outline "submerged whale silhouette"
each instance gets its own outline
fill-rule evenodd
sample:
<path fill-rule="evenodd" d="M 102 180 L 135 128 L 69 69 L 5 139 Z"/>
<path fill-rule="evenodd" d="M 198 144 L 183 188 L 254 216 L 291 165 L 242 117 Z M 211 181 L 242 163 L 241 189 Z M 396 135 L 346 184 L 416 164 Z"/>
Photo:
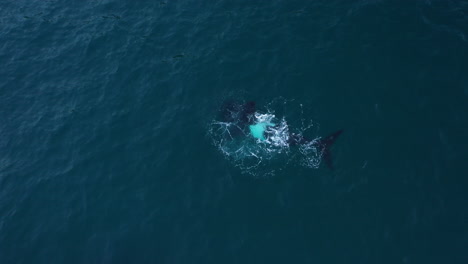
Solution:
<path fill-rule="evenodd" d="M 253 137 L 261 140 L 265 140 L 264 133 L 268 126 L 276 126 L 272 123 L 255 123 L 256 104 L 252 101 L 245 102 L 233 101 L 225 101 L 220 110 L 220 118 L 222 122 L 227 122 L 233 124 L 232 128 L 230 131 L 231 135 L 235 137 L 242 136 L 247 136 L 246 130 L 249 128 L 249 132 Z M 312 140 L 306 138 L 300 134 L 289 132 L 288 142 L 289 146 L 293 146 L 311 144 L 320 151 L 326 164 L 329 169 L 333 169 L 333 163 L 331 155 L 331 147 L 344 130 L 341 129 L 323 138 Z"/>

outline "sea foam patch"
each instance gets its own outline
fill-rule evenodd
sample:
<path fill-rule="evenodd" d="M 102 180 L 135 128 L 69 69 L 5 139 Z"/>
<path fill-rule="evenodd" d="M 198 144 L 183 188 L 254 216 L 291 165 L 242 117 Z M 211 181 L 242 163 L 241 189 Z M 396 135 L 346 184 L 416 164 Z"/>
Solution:
<path fill-rule="evenodd" d="M 299 116 L 286 116 L 278 117 L 273 108 L 267 108 L 265 112 L 257 111 L 254 114 L 249 124 L 245 124 L 239 120 L 231 120 L 228 122 L 224 122 L 217 120 L 213 120 L 209 125 L 208 133 L 213 144 L 220 152 L 227 159 L 235 166 L 241 169 L 242 173 L 249 174 L 258 177 L 271 176 L 275 175 L 276 171 L 281 170 L 290 165 L 298 165 L 310 168 L 316 168 L 320 165 L 321 159 L 321 153 L 316 147 L 313 140 L 308 143 L 297 146 L 291 146 L 290 141 L 291 128 L 286 120 L 296 118 L 304 125 L 304 118 L 301 111 Z M 301 135 L 313 125 L 311 119 L 308 126 L 301 126 L 294 131 L 295 135 Z"/>

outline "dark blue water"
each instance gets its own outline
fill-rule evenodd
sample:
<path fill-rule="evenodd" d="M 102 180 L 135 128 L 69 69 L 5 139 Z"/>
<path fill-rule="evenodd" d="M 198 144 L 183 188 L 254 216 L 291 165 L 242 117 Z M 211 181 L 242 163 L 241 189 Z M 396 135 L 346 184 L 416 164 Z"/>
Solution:
<path fill-rule="evenodd" d="M 8 0 L 0 4 L 0 263 L 468 263 L 468 155 L 468 1 L 279 1 L 76 1 Z M 316 169 L 293 163 L 272 162 L 266 165 L 275 172 L 270 176 L 251 175 L 221 152 L 213 142 L 209 129 L 220 105 L 227 97 L 256 101 L 260 109 L 275 100 L 285 100 L 293 108 L 302 105 L 300 116 L 288 116 L 293 124 L 304 118 L 314 123 L 309 136 L 322 136 L 341 128 L 345 131 L 333 147 L 334 171 L 322 166 Z"/>

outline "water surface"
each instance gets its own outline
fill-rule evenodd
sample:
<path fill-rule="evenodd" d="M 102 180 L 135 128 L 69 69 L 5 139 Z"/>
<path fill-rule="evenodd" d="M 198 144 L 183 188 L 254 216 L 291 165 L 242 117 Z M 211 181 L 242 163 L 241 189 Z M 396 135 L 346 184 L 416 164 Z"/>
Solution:
<path fill-rule="evenodd" d="M 432 263 L 467 263 L 468 173 L 466 162 L 468 141 L 468 3 L 463 1 L 207 1 L 17 1 L 0 2 L 0 263 Z M 277 99 L 288 101 L 293 108 L 302 105 L 301 115 L 291 115 L 291 122 L 299 123 L 302 117 L 314 123 L 309 136 L 322 136 L 342 128 L 346 131 L 333 148 L 335 170 L 307 168 L 299 164 L 271 165 L 275 172 L 272 177 L 254 177 L 244 172 L 215 148 L 208 127 L 223 99 L 232 97 L 256 101 L 260 108 Z"/>

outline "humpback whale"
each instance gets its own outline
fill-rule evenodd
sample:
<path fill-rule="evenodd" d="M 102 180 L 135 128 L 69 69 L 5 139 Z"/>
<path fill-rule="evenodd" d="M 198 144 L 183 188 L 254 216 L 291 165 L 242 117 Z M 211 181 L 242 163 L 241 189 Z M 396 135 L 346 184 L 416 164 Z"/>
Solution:
<path fill-rule="evenodd" d="M 233 137 L 250 136 L 260 141 L 266 141 L 268 136 L 266 132 L 269 128 L 275 128 L 277 125 L 271 122 L 258 122 L 255 117 L 256 109 L 256 104 L 252 101 L 243 102 L 237 101 L 225 101 L 220 110 L 220 121 L 232 124 L 230 127 L 230 135 Z M 331 147 L 344 130 L 341 129 L 325 137 L 321 137 L 317 139 L 311 140 L 300 134 L 288 132 L 288 138 L 287 143 L 289 146 L 310 145 L 316 148 L 321 153 L 326 165 L 329 169 L 333 169 L 333 163 L 331 155 Z"/>

